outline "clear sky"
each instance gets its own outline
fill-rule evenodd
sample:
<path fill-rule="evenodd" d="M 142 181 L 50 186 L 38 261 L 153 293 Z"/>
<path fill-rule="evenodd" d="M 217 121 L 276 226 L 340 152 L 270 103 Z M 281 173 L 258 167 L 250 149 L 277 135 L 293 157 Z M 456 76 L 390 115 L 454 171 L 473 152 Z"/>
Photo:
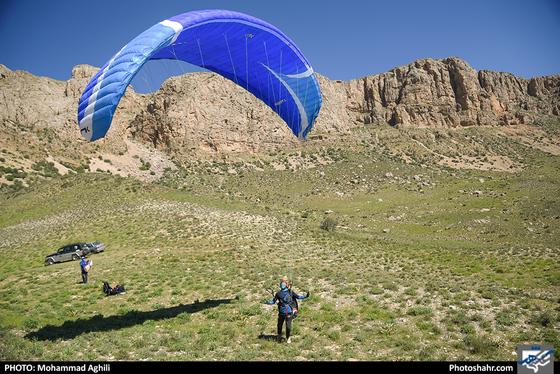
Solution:
<path fill-rule="evenodd" d="M 69 80 L 74 65 L 87 64 L 100 67 L 129 41 L 151 26 L 174 15 L 201 9 L 225 9 L 239 11 L 267 21 L 280 29 L 297 44 L 317 72 L 333 80 L 348 80 L 381 73 L 423 58 L 442 58 L 455 56 L 465 60 L 475 69 L 511 72 L 519 78 L 560 74 L 560 0 L 284 0 L 280 1 L 260 0 L 30 0 L 0 0 L 0 63 L 12 70 L 25 70 L 35 75 L 61 80 Z"/>

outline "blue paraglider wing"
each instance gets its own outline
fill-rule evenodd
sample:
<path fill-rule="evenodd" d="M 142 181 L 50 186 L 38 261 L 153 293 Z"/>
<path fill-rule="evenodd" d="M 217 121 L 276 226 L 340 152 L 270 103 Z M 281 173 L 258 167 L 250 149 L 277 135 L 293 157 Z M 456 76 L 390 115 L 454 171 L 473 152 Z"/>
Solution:
<path fill-rule="evenodd" d="M 284 120 L 296 136 L 303 141 L 315 122 L 322 104 L 320 88 L 311 65 L 293 42 L 277 28 L 261 20 L 238 12 L 219 10 L 206 10 L 181 14 L 156 24 L 138 36 L 113 56 L 91 80 L 82 94 L 78 109 L 78 119 L 82 136 L 91 141 L 104 137 L 108 130 L 118 103 L 133 78 L 148 60 L 168 59 L 185 61 L 217 73 L 231 80 L 251 93 L 268 105 Z"/>

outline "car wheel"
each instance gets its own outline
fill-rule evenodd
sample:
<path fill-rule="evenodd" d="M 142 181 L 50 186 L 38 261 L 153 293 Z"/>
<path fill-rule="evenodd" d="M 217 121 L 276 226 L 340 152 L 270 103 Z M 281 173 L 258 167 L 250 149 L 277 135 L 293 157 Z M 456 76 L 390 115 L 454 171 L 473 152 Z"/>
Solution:
<path fill-rule="evenodd" d="M 72 256 L 72 260 L 76 261 L 77 259 L 78 261 L 79 257 L 77 254 L 73 254 Z"/>
<path fill-rule="evenodd" d="M 50 258 L 47 260 L 48 265 L 51 265 L 55 263 L 54 259 Z"/>

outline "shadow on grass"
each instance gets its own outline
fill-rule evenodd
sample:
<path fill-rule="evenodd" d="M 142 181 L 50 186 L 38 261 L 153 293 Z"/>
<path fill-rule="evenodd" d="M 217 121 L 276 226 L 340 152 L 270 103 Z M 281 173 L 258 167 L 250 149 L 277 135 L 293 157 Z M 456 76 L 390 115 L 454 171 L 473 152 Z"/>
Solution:
<path fill-rule="evenodd" d="M 235 299 L 220 299 L 216 300 L 210 299 L 202 302 L 196 302 L 192 304 L 183 304 L 173 307 L 159 309 L 151 311 L 141 311 L 133 310 L 129 311 L 125 314 L 106 317 L 100 315 L 96 315 L 89 318 L 80 318 L 76 320 L 66 321 L 61 326 L 47 325 L 41 328 L 37 331 L 28 333 L 24 338 L 43 341 L 47 340 L 54 341 L 60 339 L 71 339 L 85 333 L 96 332 L 101 332 L 126 328 L 141 324 L 148 320 L 159 320 L 176 317 L 182 313 L 195 313 L 205 309 L 214 308 L 222 304 L 230 304 Z"/>
<path fill-rule="evenodd" d="M 278 342 L 280 342 L 278 341 L 284 338 L 279 339 L 278 336 L 279 335 L 273 334 L 275 335 L 261 333 L 258 337 L 258 339 L 269 341 Z"/>

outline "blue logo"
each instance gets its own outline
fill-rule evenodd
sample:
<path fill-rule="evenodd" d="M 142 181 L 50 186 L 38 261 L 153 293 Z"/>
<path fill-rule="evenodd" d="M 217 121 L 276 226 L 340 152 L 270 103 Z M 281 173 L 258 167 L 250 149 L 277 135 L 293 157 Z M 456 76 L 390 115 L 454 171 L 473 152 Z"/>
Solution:
<path fill-rule="evenodd" d="M 518 345 L 518 373 L 523 374 L 553 374 L 554 370 L 554 351 L 552 345 Z"/>

